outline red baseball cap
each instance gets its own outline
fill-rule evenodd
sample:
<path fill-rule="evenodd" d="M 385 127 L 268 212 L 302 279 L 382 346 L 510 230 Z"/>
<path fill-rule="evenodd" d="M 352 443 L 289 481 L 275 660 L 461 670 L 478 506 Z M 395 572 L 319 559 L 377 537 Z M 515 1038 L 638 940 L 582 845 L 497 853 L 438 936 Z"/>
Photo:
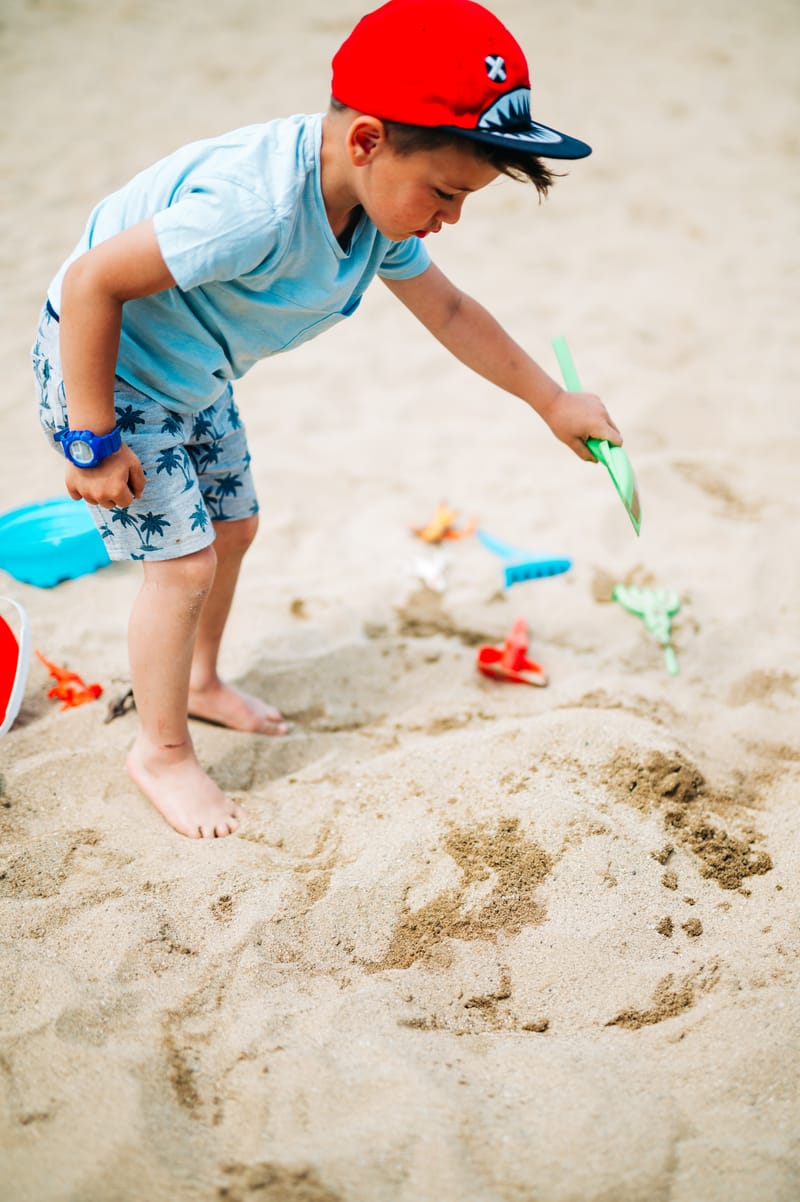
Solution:
<path fill-rule="evenodd" d="M 392 0 L 363 17 L 333 57 L 331 94 L 343 105 L 390 121 L 446 129 L 468 138 L 548 158 L 575 159 L 590 155 L 592 149 L 585 143 L 532 120 L 530 112 L 530 76 L 525 56 L 515 39 L 494 14 L 473 0 Z"/>

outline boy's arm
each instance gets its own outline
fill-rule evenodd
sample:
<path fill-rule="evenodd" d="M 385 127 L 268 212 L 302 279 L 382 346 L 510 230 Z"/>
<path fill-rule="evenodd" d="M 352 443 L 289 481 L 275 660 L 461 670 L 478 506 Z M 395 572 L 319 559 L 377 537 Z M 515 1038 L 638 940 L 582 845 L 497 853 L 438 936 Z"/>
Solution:
<path fill-rule="evenodd" d="M 115 429 L 114 382 L 124 302 L 169 288 L 176 284 L 161 255 L 151 221 L 130 228 L 91 249 L 69 266 L 62 285 L 59 340 L 69 424 L 71 429 L 88 429 L 101 436 Z M 82 469 L 67 461 L 65 476 L 67 489 L 72 497 L 109 508 L 126 506 L 144 490 L 144 475 L 138 457 L 123 443 L 121 449 L 94 468 Z"/>
<path fill-rule="evenodd" d="M 486 379 L 529 404 L 548 424 L 555 435 L 584 460 L 594 460 L 585 442 L 590 437 L 605 439 L 621 445 L 622 437 L 599 398 L 592 394 L 566 392 L 519 346 L 480 304 L 458 288 L 432 263 L 421 275 L 405 280 L 383 279 L 387 286 L 455 357 Z"/>

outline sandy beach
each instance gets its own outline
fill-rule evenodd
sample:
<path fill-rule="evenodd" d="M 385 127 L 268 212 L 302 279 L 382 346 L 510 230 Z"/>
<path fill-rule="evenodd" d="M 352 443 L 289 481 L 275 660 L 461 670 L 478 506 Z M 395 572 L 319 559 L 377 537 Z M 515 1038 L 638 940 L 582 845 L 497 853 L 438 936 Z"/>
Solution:
<path fill-rule="evenodd" d="M 602 466 L 582 464 L 522 405 L 461 368 L 376 282 L 352 322 L 253 370 L 238 386 L 263 514 L 223 649 L 228 677 L 278 705 L 294 723 L 288 737 L 271 740 L 192 723 L 200 759 L 249 813 L 241 833 L 215 842 L 188 841 L 169 829 L 123 772 L 136 715 L 106 716 L 129 686 L 125 629 L 139 568 L 121 563 L 44 590 L 0 572 L 0 593 L 25 607 L 38 650 L 104 688 L 97 702 L 63 712 L 46 694 L 52 680 L 34 659 L 17 723 L 0 741 L 0 1202 L 795 1202 L 800 1195 L 800 684 L 798 418 L 800 15 L 791 0 L 620 5 L 608 0 L 499 0 L 494 6 L 530 56 L 534 115 L 594 146 L 539 205 L 534 190 L 504 179 L 469 200 L 463 221 L 434 240 L 434 261 L 486 305 L 554 376 L 553 337 L 566 335 L 584 384 L 601 395 L 625 434 L 644 513 L 638 540 Z M 164 153 L 195 138 L 327 104 L 330 57 L 363 11 L 355 1 L 198 5 L 8 0 L 0 24 L 4 126 L 0 511 L 62 494 L 62 468 L 37 426 L 28 353 L 47 286 L 97 200 Z M 501 564 L 474 536 L 445 544 L 446 589 L 425 587 L 417 560 L 434 554 L 412 535 L 442 502 L 506 543 L 574 561 L 568 573 L 503 587 Z M 476 672 L 477 647 L 500 644 L 520 616 L 550 681 L 543 689 L 493 681 Z M 678 676 L 643 623 L 609 597 L 614 583 L 676 590 L 682 604 L 672 621 Z"/>

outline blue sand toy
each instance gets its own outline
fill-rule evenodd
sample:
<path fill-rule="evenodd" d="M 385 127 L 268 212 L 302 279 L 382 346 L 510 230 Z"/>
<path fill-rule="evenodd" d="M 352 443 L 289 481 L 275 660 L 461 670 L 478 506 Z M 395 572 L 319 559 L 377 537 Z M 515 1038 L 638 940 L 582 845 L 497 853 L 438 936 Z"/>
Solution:
<path fill-rule="evenodd" d="M 569 558 L 540 557 L 532 553 L 505 543 L 491 536 L 479 528 L 476 535 L 485 547 L 503 560 L 504 578 L 504 587 L 508 588 L 512 585 L 524 581 L 563 573 L 571 568 L 572 562 Z"/>
<path fill-rule="evenodd" d="M 105 545 L 84 502 L 60 497 L 20 508 L 0 515 L 0 567 L 19 581 L 48 589 L 61 581 L 91 573 L 110 562 Z"/>

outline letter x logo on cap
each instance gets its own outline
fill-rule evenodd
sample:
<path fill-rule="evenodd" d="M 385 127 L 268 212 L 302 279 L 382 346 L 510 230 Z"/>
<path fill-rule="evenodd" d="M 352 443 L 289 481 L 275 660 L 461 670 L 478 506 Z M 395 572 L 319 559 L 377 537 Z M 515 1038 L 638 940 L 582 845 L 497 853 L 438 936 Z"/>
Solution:
<path fill-rule="evenodd" d="M 504 82 L 507 76 L 504 59 L 501 55 L 490 55 L 485 56 L 485 62 L 487 74 L 490 80 L 498 82 Z"/>

